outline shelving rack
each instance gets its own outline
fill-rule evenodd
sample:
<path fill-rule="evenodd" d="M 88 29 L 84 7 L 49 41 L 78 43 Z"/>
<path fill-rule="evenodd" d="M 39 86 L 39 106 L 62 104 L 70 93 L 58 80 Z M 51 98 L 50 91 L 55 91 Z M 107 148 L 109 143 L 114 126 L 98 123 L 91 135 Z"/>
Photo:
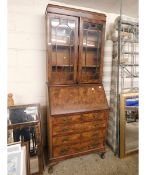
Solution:
<path fill-rule="evenodd" d="M 109 129 L 108 131 L 109 137 L 108 141 L 110 146 L 112 147 L 115 154 L 119 155 L 119 116 L 120 112 L 119 107 L 120 103 L 119 96 L 121 93 L 134 92 L 138 92 L 138 79 L 139 75 L 138 70 L 139 66 L 138 59 L 138 42 L 139 44 L 138 38 L 139 28 L 138 21 L 134 19 L 135 20 L 133 20 L 129 18 L 125 19 L 121 14 L 115 21 L 114 28 L 118 35 L 114 36 L 113 43 L 113 53 L 112 70 L 111 87 L 110 104 L 110 108 L 111 108 L 110 112 Z"/>
<path fill-rule="evenodd" d="M 138 89 L 138 84 L 136 84 L 135 80 L 139 77 L 138 68 L 138 34 L 139 30 L 138 27 L 139 27 L 137 22 L 128 22 L 124 20 L 121 19 L 121 25 L 120 23 L 121 29 L 120 33 L 121 37 L 120 36 L 121 41 L 119 42 L 120 52 L 119 57 L 120 55 L 120 62 L 119 67 L 121 74 L 120 73 L 121 83 L 121 87 L 120 92 L 123 93 L 127 88 L 130 92 L 137 91 Z M 126 78 L 130 79 L 130 85 L 126 86 Z M 125 36 L 121 35 L 123 34 L 127 35 Z"/>

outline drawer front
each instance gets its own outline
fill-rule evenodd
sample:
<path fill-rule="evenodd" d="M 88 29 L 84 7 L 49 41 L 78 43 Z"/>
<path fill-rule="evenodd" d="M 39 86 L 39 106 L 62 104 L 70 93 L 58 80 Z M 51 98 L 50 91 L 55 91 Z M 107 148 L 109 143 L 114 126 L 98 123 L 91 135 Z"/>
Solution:
<path fill-rule="evenodd" d="M 102 139 L 101 140 L 97 140 L 85 142 L 77 144 L 76 144 L 69 146 L 58 146 L 53 148 L 53 157 L 58 157 L 67 155 L 71 155 L 72 154 L 81 152 L 86 151 L 93 149 L 99 149 L 104 147 L 104 143 Z"/>
<path fill-rule="evenodd" d="M 102 121 L 103 122 L 97 122 L 93 121 L 95 122 L 89 122 L 81 123 L 77 124 L 67 125 L 54 126 L 53 129 L 53 136 L 58 135 L 68 134 L 79 133 L 88 131 L 93 130 L 100 128 L 105 128 L 106 126 L 106 122 Z"/>
<path fill-rule="evenodd" d="M 80 122 L 80 120 L 81 116 L 79 115 L 75 115 L 71 116 L 66 116 L 52 117 L 52 124 L 55 125 L 61 124 L 66 125 L 68 124 Z"/>
<path fill-rule="evenodd" d="M 83 122 L 94 121 L 101 121 L 105 120 L 103 121 L 107 120 L 107 112 L 103 111 L 98 111 L 100 112 L 93 113 L 81 114 L 79 115 L 65 116 L 52 117 L 52 122 L 53 126 L 63 124 L 61 125 L 66 125 L 71 124 Z"/>
<path fill-rule="evenodd" d="M 101 130 L 99 126 L 99 128 L 94 128 L 94 127 L 94 125 L 90 125 L 88 124 L 87 126 L 87 124 L 80 128 L 83 128 L 84 132 L 83 132 L 76 134 L 64 135 L 58 136 L 54 136 L 53 139 L 53 144 L 54 146 L 59 145 L 65 145 L 69 144 L 70 145 L 74 143 L 79 143 L 80 141 L 84 141 L 95 140 L 105 138 L 105 136 L 106 130 L 104 126 Z M 85 130 L 92 130 L 91 131 L 85 132 Z M 93 130 L 90 129 L 94 129 L 93 128 L 95 129 Z"/>
<path fill-rule="evenodd" d="M 83 132 L 89 131 L 92 130 L 98 130 L 106 127 L 106 122 L 102 121 L 103 122 L 92 121 L 94 122 L 87 122 L 82 124 L 83 126 Z"/>
<path fill-rule="evenodd" d="M 93 131 L 85 132 L 81 134 L 81 139 L 82 141 L 87 140 L 95 140 L 105 138 L 105 134 L 106 130 L 104 129 L 100 129 Z"/>
<path fill-rule="evenodd" d="M 86 142 L 82 142 L 81 145 L 82 152 L 83 151 L 87 151 L 91 149 L 95 149 L 98 148 L 99 149 L 104 147 L 104 140 L 102 139 L 98 140 L 94 140 Z"/>
<path fill-rule="evenodd" d="M 105 112 L 98 112 L 96 113 L 91 113 L 85 114 L 81 114 L 81 119 L 83 122 L 92 121 L 102 121 L 107 119 L 107 116 Z"/>
<path fill-rule="evenodd" d="M 77 143 L 78 142 L 79 144 L 80 140 L 80 134 L 72 134 L 74 135 L 60 136 L 53 137 L 53 144 L 54 146 L 58 145 L 69 144 Z"/>
<path fill-rule="evenodd" d="M 54 147 L 53 150 L 53 156 L 56 157 L 68 155 L 80 152 L 82 151 L 81 148 L 80 144 L 81 143 L 69 146 L 64 147 L 62 146 Z"/>
<path fill-rule="evenodd" d="M 57 135 L 61 135 L 68 134 L 76 133 L 80 132 L 81 128 L 82 125 L 80 124 L 73 124 L 71 125 L 64 125 L 54 126 L 53 129 L 53 136 Z"/>

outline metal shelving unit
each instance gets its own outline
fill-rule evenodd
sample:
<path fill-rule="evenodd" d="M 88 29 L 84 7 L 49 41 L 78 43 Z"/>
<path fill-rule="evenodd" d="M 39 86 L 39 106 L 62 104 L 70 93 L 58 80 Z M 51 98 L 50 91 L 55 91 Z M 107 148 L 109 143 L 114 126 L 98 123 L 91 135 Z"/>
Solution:
<path fill-rule="evenodd" d="M 137 21 L 136 20 L 131 22 L 130 20 L 125 20 L 122 15 L 117 18 L 117 19 L 114 25 L 114 29 L 113 34 L 117 32 L 118 32 L 118 37 L 114 34 L 113 41 L 113 51 L 112 72 L 111 85 L 110 106 L 110 117 L 109 126 L 111 126 L 111 128 L 109 128 L 109 134 L 110 132 L 109 140 L 112 148 L 115 153 L 115 154 L 119 155 L 119 123 L 120 119 L 119 118 L 120 112 L 119 108 L 120 104 L 120 95 L 121 93 L 134 92 L 138 92 L 138 84 L 139 72 L 138 70 L 139 66 L 138 57 L 139 53 L 138 48 L 139 26 Z"/>
<path fill-rule="evenodd" d="M 125 60 L 125 63 L 120 63 L 119 67 L 121 70 L 121 93 L 122 93 L 126 90 L 124 89 L 129 89 L 130 92 L 132 92 L 136 90 L 138 90 L 138 84 L 135 84 L 135 80 L 139 77 L 138 68 L 138 38 L 139 28 L 138 23 L 130 22 L 126 22 L 121 19 L 121 25 L 121 29 L 120 34 L 123 33 L 127 34 L 126 35 L 127 41 L 126 41 L 125 37 L 121 37 L 120 48 L 121 46 L 120 58 L 120 62 L 125 58 L 125 54 L 126 54 L 127 60 Z M 126 78 L 130 78 L 130 85 L 125 87 L 125 81 Z M 130 66 L 129 68 L 127 65 L 128 63 Z M 124 24 L 124 27 L 122 27 L 123 26 Z"/>
<path fill-rule="evenodd" d="M 139 75 L 138 66 L 139 66 L 138 59 L 139 52 L 138 51 L 138 42 L 139 30 L 139 26 L 137 22 L 132 22 L 123 20 L 121 15 L 116 25 L 116 29 L 117 29 L 119 33 L 119 37 L 115 44 L 117 48 L 117 68 L 119 72 L 119 76 L 117 76 L 117 86 L 119 93 L 123 93 L 128 90 L 130 91 L 128 92 L 138 91 L 138 84 L 136 84 L 138 77 L 139 79 Z M 125 79 L 130 79 L 128 80 Z M 126 82 L 131 82 L 129 83 Z"/>

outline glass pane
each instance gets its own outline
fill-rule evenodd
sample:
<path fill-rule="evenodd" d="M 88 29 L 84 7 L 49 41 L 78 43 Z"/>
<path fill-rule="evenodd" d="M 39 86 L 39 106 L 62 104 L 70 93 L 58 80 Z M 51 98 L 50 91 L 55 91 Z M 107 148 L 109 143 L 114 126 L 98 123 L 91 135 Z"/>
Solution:
<path fill-rule="evenodd" d="M 84 27 L 83 36 L 83 48 L 82 65 L 82 81 L 90 81 L 95 80 L 95 81 L 99 79 L 100 73 L 100 66 L 99 68 L 100 63 L 101 45 L 101 37 L 102 25 L 100 24 L 92 23 L 88 22 L 84 22 L 83 27 Z"/>
<path fill-rule="evenodd" d="M 75 47 L 75 21 L 67 19 L 59 18 L 52 18 L 51 21 L 51 33 L 52 51 L 52 81 L 59 82 L 64 82 L 73 81 L 74 79 L 74 65 Z"/>
<path fill-rule="evenodd" d="M 51 27 L 55 27 L 59 25 L 59 19 L 55 18 L 57 19 L 53 18 L 55 19 L 51 20 Z"/>
<path fill-rule="evenodd" d="M 35 106 L 32 106 L 28 107 L 21 107 L 17 108 L 13 107 L 15 108 L 11 107 L 12 108 L 8 109 L 7 113 L 8 111 L 7 115 L 8 115 L 9 124 L 15 124 L 28 122 L 38 120 L 37 118 L 38 114 L 38 108 Z"/>
<path fill-rule="evenodd" d="M 126 107 L 125 115 L 126 119 L 125 130 L 125 152 L 128 153 L 128 152 L 133 150 L 138 149 L 138 138 L 139 122 L 138 101 L 139 101 L 138 98 L 133 98 L 129 99 L 126 99 L 126 105 L 125 109 Z"/>
<path fill-rule="evenodd" d="M 75 29 L 75 21 L 70 20 L 69 22 L 68 20 L 68 25 L 71 29 Z"/>

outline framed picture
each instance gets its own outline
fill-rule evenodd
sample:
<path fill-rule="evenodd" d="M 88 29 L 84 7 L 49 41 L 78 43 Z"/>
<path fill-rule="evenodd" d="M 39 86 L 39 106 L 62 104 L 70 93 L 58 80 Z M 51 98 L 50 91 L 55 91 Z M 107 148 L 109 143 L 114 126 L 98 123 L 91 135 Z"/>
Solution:
<path fill-rule="evenodd" d="M 29 155 L 28 144 L 26 143 L 22 145 L 20 144 L 22 143 L 14 143 L 16 144 L 12 144 L 8 145 L 7 150 L 7 174 L 10 175 L 28 175 L 29 169 Z"/>
<path fill-rule="evenodd" d="M 8 152 L 8 157 L 7 159 L 8 163 L 7 161 L 8 173 L 6 174 L 11 175 L 18 175 L 22 174 L 21 171 L 22 168 L 21 165 L 22 167 L 21 162 L 21 149 L 19 150 L 18 148 L 17 150 Z"/>

